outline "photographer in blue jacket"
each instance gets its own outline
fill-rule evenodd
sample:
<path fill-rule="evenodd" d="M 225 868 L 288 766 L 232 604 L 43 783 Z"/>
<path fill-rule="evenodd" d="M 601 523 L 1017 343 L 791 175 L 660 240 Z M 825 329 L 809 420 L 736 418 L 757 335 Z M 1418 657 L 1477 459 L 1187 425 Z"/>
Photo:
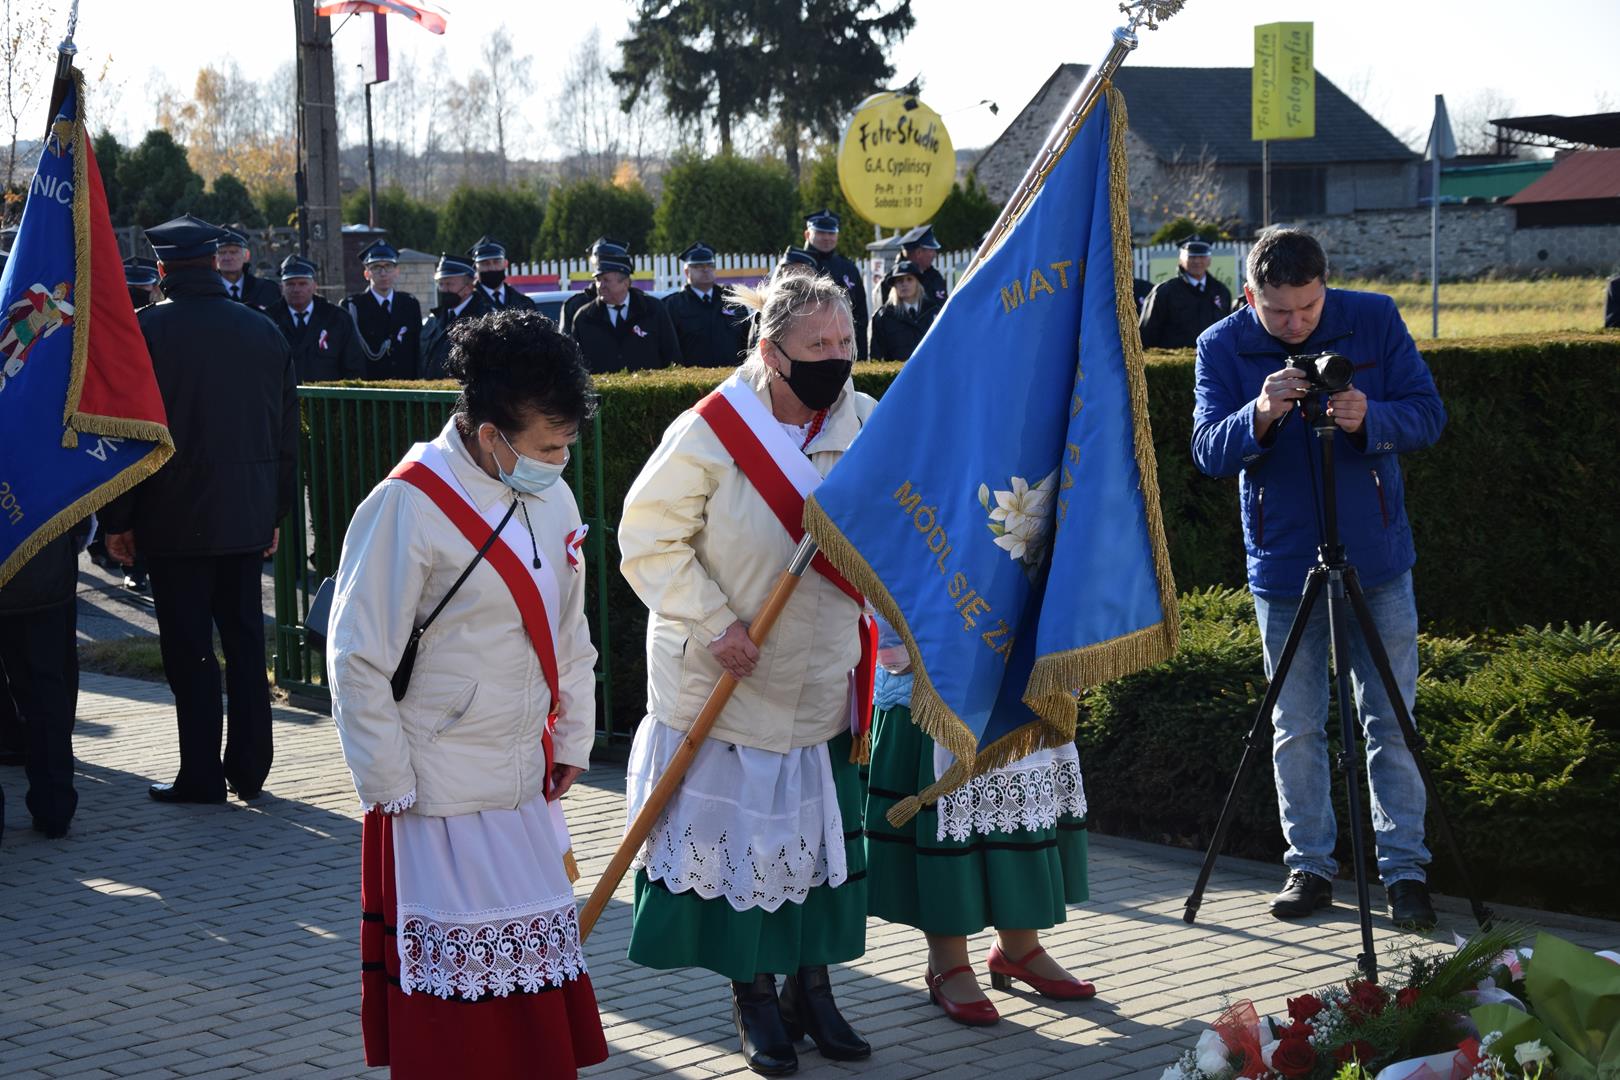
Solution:
<path fill-rule="evenodd" d="M 1411 575 L 1415 554 L 1405 509 L 1399 455 L 1434 444 L 1447 418 L 1434 383 L 1390 297 L 1327 287 L 1327 258 L 1316 239 L 1297 229 L 1263 232 L 1248 255 L 1244 292 L 1249 305 L 1205 331 L 1198 340 L 1192 452 L 1198 468 L 1215 477 L 1238 475 L 1248 578 L 1263 639 L 1267 678 L 1274 673 L 1321 542 L 1321 453 L 1300 404 L 1312 393 L 1305 373 L 1290 358 L 1325 352 L 1341 353 L 1354 364 L 1352 386 L 1328 397 L 1322 406 L 1334 424 L 1338 523 L 1347 558 L 1356 570 L 1408 712 L 1413 706 L 1418 669 L 1417 622 Z M 1331 904 L 1336 835 L 1327 735 L 1330 641 L 1327 604 L 1316 604 L 1274 711 L 1274 769 L 1289 876 L 1269 907 L 1277 918 L 1298 918 Z M 1425 881 L 1425 788 L 1358 626 L 1351 618 L 1349 641 L 1354 696 L 1365 739 L 1378 867 L 1396 924 L 1425 929 L 1436 922 Z"/>

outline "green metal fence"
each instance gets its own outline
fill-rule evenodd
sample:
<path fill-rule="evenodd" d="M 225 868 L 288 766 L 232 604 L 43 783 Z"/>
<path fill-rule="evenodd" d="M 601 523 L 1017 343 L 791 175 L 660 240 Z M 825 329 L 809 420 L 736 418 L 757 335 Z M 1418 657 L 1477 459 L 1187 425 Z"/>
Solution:
<path fill-rule="evenodd" d="M 323 656 L 306 642 L 302 624 L 319 583 L 335 571 L 343 537 L 356 506 L 391 470 L 412 444 L 436 437 L 450 417 L 456 396 L 453 391 L 318 387 L 299 387 L 301 428 L 295 509 L 281 525 L 280 547 L 275 558 L 275 675 L 277 684 L 292 693 L 323 700 L 328 698 Z M 616 731 L 613 720 L 613 653 L 608 614 L 609 543 L 613 522 L 607 517 L 604 491 L 602 421 L 599 413 L 574 450 L 569 481 L 589 530 L 586 552 L 590 576 L 586 606 L 599 656 L 597 671 L 598 740 L 629 737 L 630 732 Z"/>

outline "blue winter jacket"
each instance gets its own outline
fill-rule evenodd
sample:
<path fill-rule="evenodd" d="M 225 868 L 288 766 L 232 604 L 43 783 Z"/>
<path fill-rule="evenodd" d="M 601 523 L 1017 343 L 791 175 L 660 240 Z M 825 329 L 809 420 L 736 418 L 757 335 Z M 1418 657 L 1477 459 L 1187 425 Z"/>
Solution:
<path fill-rule="evenodd" d="M 1437 440 L 1447 417 L 1432 379 L 1391 299 L 1380 294 L 1328 289 L 1318 328 L 1303 344 L 1291 347 L 1267 333 L 1252 309 L 1245 308 L 1207 329 L 1198 340 L 1192 453 L 1198 468 L 1215 477 L 1238 474 L 1249 587 L 1266 597 L 1299 596 L 1321 540 L 1317 508 L 1322 481 L 1318 441 L 1298 410 L 1274 424 L 1264 445 L 1254 436 L 1254 403 L 1267 376 L 1285 365 L 1289 356 L 1331 351 L 1345 355 L 1355 366 L 1353 385 L 1369 398 L 1364 426 L 1355 436 L 1334 432 L 1340 537 L 1365 589 L 1396 579 L 1415 563 L 1398 455 L 1426 448 Z"/>

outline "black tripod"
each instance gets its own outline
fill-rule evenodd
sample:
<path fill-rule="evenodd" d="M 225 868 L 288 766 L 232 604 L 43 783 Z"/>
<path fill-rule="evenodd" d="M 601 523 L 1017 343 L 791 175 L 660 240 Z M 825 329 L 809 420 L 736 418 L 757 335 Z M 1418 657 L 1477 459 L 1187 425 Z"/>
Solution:
<path fill-rule="evenodd" d="M 1266 733 L 1271 726 L 1274 709 L 1316 603 L 1326 589 L 1329 618 L 1331 651 L 1341 742 L 1337 763 L 1344 780 L 1351 825 L 1352 853 L 1363 947 L 1356 964 L 1368 981 L 1378 981 L 1365 853 L 1367 841 L 1363 825 L 1357 727 L 1351 687 L 1346 598 L 1350 604 L 1405 741 L 1414 758 L 1443 841 L 1460 870 L 1475 919 L 1483 929 L 1490 924 L 1491 912 L 1481 904 L 1422 753 L 1425 741 L 1415 729 L 1358 580 L 1355 567 L 1348 562 L 1338 534 L 1334 457 L 1336 424 L 1319 406 L 1310 419 L 1320 447 L 1323 479 L 1321 517 L 1323 532 L 1316 565 L 1310 570 L 1298 610 L 1253 725 L 1245 739 L 1245 746 L 1194 889 L 1185 904 L 1184 922 L 1194 922 L 1216 860 L 1230 826 L 1235 800 L 1256 754 L 1269 748 Z"/>

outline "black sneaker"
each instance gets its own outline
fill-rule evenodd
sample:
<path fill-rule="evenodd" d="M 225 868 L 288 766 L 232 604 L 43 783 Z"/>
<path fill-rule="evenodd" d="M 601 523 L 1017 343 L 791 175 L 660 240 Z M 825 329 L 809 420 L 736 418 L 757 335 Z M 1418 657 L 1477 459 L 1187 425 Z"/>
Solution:
<path fill-rule="evenodd" d="M 1432 905 L 1426 883 L 1416 880 L 1401 880 L 1386 886 L 1389 912 L 1393 922 L 1401 929 L 1426 931 L 1434 928 L 1437 923 L 1437 915 Z"/>
<path fill-rule="evenodd" d="M 1271 914 L 1280 919 L 1301 918 L 1332 904 L 1332 882 L 1328 879 L 1307 871 L 1295 870 L 1290 872 L 1284 887 L 1270 902 Z"/>

